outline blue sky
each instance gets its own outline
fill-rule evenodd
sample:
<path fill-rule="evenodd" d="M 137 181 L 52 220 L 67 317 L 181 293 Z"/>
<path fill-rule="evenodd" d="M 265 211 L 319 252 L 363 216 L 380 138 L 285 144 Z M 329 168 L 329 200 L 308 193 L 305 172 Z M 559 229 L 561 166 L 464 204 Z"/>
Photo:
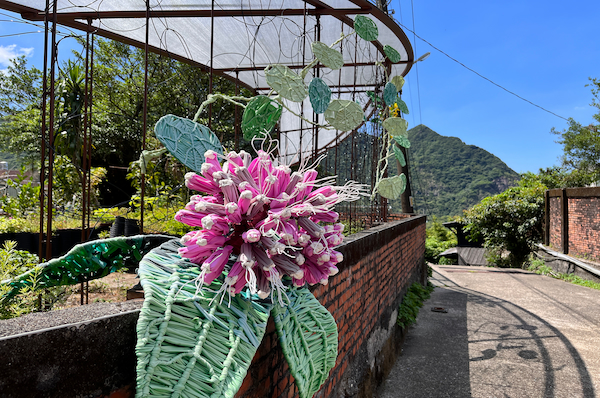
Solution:
<path fill-rule="evenodd" d="M 393 0 L 391 5 L 396 20 L 447 54 L 496 83 L 540 106 L 566 118 L 571 117 L 584 124 L 593 123 L 594 108 L 589 105 L 592 99 L 590 87 L 585 87 L 590 76 L 600 78 L 600 40 L 598 36 L 598 18 L 600 14 L 600 0 L 576 0 L 568 2 L 528 0 L 487 1 Z M 517 172 L 533 171 L 559 163 L 562 147 L 554 142 L 558 137 L 550 133 L 552 126 L 561 131 L 566 128 L 568 122 L 531 105 L 484 80 L 417 38 L 415 52 L 417 57 L 426 52 L 432 52 L 428 59 L 415 65 L 418 69 L 418 91 L 416 68 L 410 72 L 402 97 L 411 108 L 411 114 L 406 116 L 411 127 L 422 123 L 442 135 L 459 137 L 465 143 L 478 146 L 496 155 Z M 412 34 L 407 32 L 411 42 L 415 42 Z M 413 11 L 410 4 L 414 4 L 414 30 L 413 25 Z M 418 97 L 420 91 L 420 113 Z"/>
<path fill-rule="evenodd" d="M 597 33 L 600 0 L 574 0 L 568 3 L 551 0 L 519 0 L 493 1 L 391 0 L 396 20 L 452 57 L 503 87 L 563 117 L 572 117 L 584 124 L 593 123 L 594 108 L 588 106 L 592 98 L 587 77 L 600 77 L 600 40 Z M 496 155 L 517 172 L 533 171 L 558 164 L 562 149 L 550 131 L 553 126 L 560 130 L 566 128 L 566 121 L 531 105 L 484 80 L 407 32 L 416 49 L 417 56 L 428 51 L 433 55 L 419 64 L 409 73 L 403 96 L 412 112 L 407 118 L 411 127 L 423 123 L 442 135 L 458 137 L 467 144 L 476 145 Z M 43 54 L 43 29 L 30 25 L 11 21 L 19 17 L 0 10 L 0 70 L 5 68 L 10 56 L 26 54 L 34 65 L 41 66 Z M 66 56 L 74 45 L 74 39 L 63 40 L 60 57 Z"/>

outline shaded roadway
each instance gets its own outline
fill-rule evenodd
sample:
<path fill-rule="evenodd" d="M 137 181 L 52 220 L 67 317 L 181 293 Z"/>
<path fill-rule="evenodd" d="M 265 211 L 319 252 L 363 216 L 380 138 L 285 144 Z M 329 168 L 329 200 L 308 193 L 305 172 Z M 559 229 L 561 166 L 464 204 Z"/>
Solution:
<path fill-rule="evenodd" d="M 386 380 L 377 391 L 377 398 L 424 397 L 572 398 L 600 398 L 600 291 L 520 270 L 483 267 L 434 266 L 433 283 L 438 286 L 420 311 L 416 325 L 410 328 L 402 353 Z M 448 312 L 433 312 L 434 307 Z"/>

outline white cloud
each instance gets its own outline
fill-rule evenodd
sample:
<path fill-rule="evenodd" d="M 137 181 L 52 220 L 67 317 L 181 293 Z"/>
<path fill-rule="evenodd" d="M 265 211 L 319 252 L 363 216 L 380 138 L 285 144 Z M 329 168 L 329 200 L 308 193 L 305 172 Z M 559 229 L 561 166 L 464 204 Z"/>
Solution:
<path fill-rule="evenodd" d="M 28 57 L 32 55 L 34 50 L 33 48 L 27 48 L 17 47 L 16 43 L 8 46 L 0 46 L 0 65 L 5 67 L 9 65 L 11 59 L 15 58 L 19 56 L 24 55 Z"/>

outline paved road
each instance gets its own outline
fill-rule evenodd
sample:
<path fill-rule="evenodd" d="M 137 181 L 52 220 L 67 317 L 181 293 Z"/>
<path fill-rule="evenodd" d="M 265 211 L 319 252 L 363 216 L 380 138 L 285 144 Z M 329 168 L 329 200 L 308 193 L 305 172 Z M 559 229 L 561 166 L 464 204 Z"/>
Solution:
<path fill-rule="evenodd" d="M 434 266 L 433 283 L 438 286 L 420 311 L 416 325 L 409 331 L 402 354 L 386 381 L 378 391 L 378 398 L 418 397 L 537 398 L 600 398 L 600 291 L 524 271 L 482 267 Z M 443 307 L 448 313 L 430 311 L 432 307 Z"/>

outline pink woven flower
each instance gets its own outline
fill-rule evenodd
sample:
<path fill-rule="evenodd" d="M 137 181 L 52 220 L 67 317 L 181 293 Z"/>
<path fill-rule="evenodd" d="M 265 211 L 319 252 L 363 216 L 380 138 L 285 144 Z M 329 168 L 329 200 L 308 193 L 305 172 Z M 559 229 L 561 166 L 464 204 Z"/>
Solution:
<path fill-rule="evenodd" d="M 175 217 L 178 221 L 202 229 L 186 234 L 181 240 L 184 247 L 179 250 L 181 256 L 201 266 L 200 284 L 209 284 L 222 273 L 228 260 L 234 261 L 224 280 L 224 288 L 232 295 L 238 294 L 247 286 L 251 292 L 265 298 L 274 290 L 286 289 L 281 279 L 285 275 L 291 277 L 294 285 L 299 287 L 305 284 L 327 284 L 328 277 L 338 272 L 337 264 L 343 259 L 342 254 L 332 249 L 342 243 L 344 224 L 337 223 L 338 215 L 333 209 L 338 202 L 358 199 L 362 187 L 352 182 L 338 188 L 327 184 L 333 179 L 317 180 L 317 173 L 313 168 L 294 172 L 287 166 L 275 164 L 268 153 L 261 150 L 255 160 L 246 152 L 229 152 L 224 158 L 225 162 L 221 165 L 215 152 L 207 151 L 200 175 L 191 172 L 186 175 L 186 184 L 190 189 L 202 192 L 208 196 L 195 195 L 184 209 L 180 210 Z"/>

